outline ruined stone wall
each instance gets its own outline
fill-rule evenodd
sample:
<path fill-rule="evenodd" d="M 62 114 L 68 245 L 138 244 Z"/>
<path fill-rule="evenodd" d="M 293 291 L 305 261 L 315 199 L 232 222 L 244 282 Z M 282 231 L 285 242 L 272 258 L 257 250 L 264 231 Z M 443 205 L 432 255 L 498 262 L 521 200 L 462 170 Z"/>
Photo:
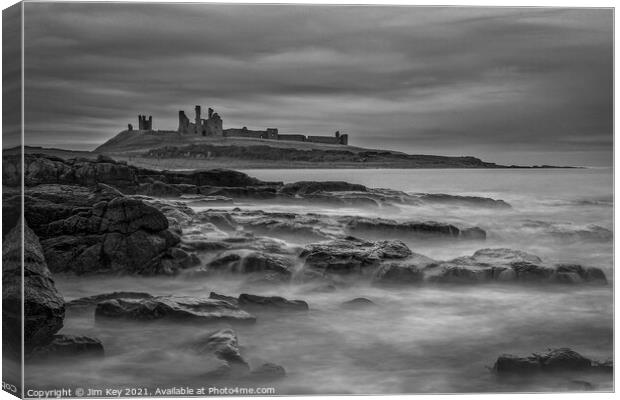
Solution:
<path fill-rule="evenodd" d="M 318 143 L 331 144 L 339 144 L 339 138 L 326 136 L 308 136 L 307 139 L 308 142 Z"/>
<path fill-rule="evenodd" d="M 179 125 L 177 131 L 180 133 L 187 134 L 191 132 L 190 127 L 190 123 L 189 118 L 185 115 L 184 111 L 179 111 Z"/>
<path fill-rule="evenodd" d="M 295 141 L 305 142 L 306 140 L 306 136 L 301 134 L 278 134 L 278 140 Z"/>
<path fill-rule="evenodd" d="M 333 144 L 348 145 L 348 134 L 342 134 L 342 136 L 338 130 L 333 137 L 327 136 L 308 136 L 306 141 L 310 142 L 319 143 L 329 144 Z"/>
<path fill-rule="evenodd" d="M 206 120 L 206 136 L 214 136 L 223 137 L 223 122 L 217 113 L 213 113 L 210 118 Z"/>
<path fill-rule="evenodd" d="M 232 128 L 224 130 L 224 137 L 243 137 L 252 138 L 263 139 L 267 138 L 267 132 L 265 131 L 249 130 L 246 128 L 239 129 L 235 128 Z"/>

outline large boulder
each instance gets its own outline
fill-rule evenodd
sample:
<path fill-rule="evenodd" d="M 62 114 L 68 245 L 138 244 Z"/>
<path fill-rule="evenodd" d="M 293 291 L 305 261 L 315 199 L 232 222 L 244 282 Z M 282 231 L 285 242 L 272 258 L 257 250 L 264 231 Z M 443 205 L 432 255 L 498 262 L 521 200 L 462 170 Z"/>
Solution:
<path fill-rule="evenodd" d="M 364 273 L 368 270 L 374 270 L 384 260 L 403 259 L 409 257 L 413 252 L 403 243 L 399 241 L 383 241 L 373 242 L 347 237 L 347 238 L 311 244 L 305 247 L 299 256 L 305 260 L 304 268 L 324 273 L 347 274 L 353 273 L 360 274 Z"/>
<path fill-rule="evenodd" d="M 552 371 L 563 370 L 582 370 L 589 369 L 592 365 L 592 361 L 586 358 L 580 354 L 568 348 L 560 348 L 558 349 L 552 349 L 546 353 L 540 355 L 540 360 L 544 369 Z"/>
<path fill-rule="evenodd" d="M 7 345 L 7 355 L 18 355 L 21 347 L 23 321 L 23 336 L 25 352 L 29 353 L 34 347 L 47 345 L 54 339 L 54 335 L 62 328 L 65 311 L 64 300 L 55 287 L 51 274 L 47 267 L 42 247 L 36 235 L 27 225 L 20 222 L 4 237 L 3 250 L 3 334 Z M 22 282 L 22 249 L 24 258 Z M 22 231 L 24 239 L 22 247 Z"/>
<path fill-rule="evenodd" d="M 227 362 L 232 367 L 240 368 L 244 370 L 249 370 L 249 365 L 245 359 L 241 356 L 239 347 L 237 333 L 233 330 L 229 328 L 211 332 L 203 338 L 199 340 L 192 346 L 195 351 L 200 354 L 206 354 L 211 353 L 222 360 Z"/>
<path fill-rule="evenodd" d="M 168 218 L 156 208 L 139 199 L 125 197 L 114 189 L 104 185 L 93 187 L 58 185 L 40 185 L 26 189 L 25 204 L 25 215 L 29 223 L 40 237 L 48 265 L 53 272 L 95 273 L 105 272 L 139 274 L 173 274 L 179 269 L 192 264 L 186 253 L 174 251 L 180 241 L 179 236 L 168 229 Z"/>
<path fill-rule="evenodd" d="M 544 353 L 534 353 L 530 356 L 526 357 L 517 356 L 506 354 L 500 356 L 494 365 L 493 370 L 499 374 L 516 374 L 540 372 L 582 371 L 591 372 L 605 372 L 609 373 L 613 371 L 613 366 L 610 368 L 600 368 L 600 366 L 606 364 L 593 361 L 585 357 L 569 348 L 558 348 L 556 349 L 550 349 Z"/>
<path fill-rule="evenodd" d="M 98 303 L 95 310 L 95 317 L 100 318 L 121 318 L 142 321 L 146 320 L 167 319 L 183 321 L 222 322 L 254 323 L 256 318 L 229 302 L 221 300 L 174 296 L 163 296 L 154 298 L 132 299 L 122 299 L 122 298 L 107 300 Z"/>

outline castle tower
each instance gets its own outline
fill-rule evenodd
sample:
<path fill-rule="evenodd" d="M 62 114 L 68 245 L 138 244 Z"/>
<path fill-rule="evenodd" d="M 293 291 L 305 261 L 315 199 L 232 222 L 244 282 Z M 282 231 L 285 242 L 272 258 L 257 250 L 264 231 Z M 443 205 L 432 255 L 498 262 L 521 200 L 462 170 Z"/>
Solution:
<path fill-rule="evenodd" d="M 188 117 L 185 114 L 183 110 L 179 110 L 179 123 L 178 132 L 183 133 L 185 134 L 190 133 L 190 121 Z"/>
<path fill-rule="evenodd" d="M 196 105 L 195 108 L 195 128 L 196 132 L 194 133 L 198 133 L 202 124 L 201 123 L 201 107 L 200 105 Z"/>

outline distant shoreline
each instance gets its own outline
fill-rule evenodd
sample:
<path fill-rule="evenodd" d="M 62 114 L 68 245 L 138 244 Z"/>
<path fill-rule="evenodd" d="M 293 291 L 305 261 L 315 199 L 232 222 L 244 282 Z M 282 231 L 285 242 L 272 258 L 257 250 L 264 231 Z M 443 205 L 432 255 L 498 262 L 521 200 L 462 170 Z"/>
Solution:
<path fill-rule="evenodd" d="M 221 168 L 239 170 L 266 169 L 276 170 L 297 169 L 323 169 L 327 170 L 340 169 L 410 169 L 427 170 L 450 169 L 479 170 L 534 169 L 587 169 L 600 167 L 565 166 L 539 165 L 535 166 L 505 165 L 484 162 L 474 157 L 456 157 L 425 155 L 406 155 L 388 152 L 380 153 L 381 159 L 365 162 L 346 160 L 341 161 L 336 159 L 339 154 L 334 154 L 329 150 L 319 150 L 321 159 L 326 158 L 330 161 L 309 161 L 278 159 L 257 159 L 251 157 L 262 157 L 260 152 L 264 148 L 253 145 L 245 147 L 236 145 L 235 149 L 240 148 L 249 152 L 249 159 L 232 158 L 223 156 L 208 158 L 186 157 L 162 157 L 146 156 L 147 152 L 136 150 L 129 152 L 118 152 L 114 151 L 102 153 L 119 161 L 124 161 L 134 166 L 162 170 L 189 170 Z M 23 150 L 27 153 L 40 153 L 65 158 L 84 158 L 93 159 L 99 156 L 101 152 L 69 150 L 57 148 L 49 148 L 25 146 Z M 268 148 L 285 157 L 290 156 L 292 149 L 284 148 Z M 161 148 L 176 153 L 188 151 L 183 148 L 169 147 Z M 3 153 L 17 153 L 21 147 L 3 149 Z M 153 151 L 163 151 L 159 148 Z M 221 148 L 225 152 L 227 148 Z"/>

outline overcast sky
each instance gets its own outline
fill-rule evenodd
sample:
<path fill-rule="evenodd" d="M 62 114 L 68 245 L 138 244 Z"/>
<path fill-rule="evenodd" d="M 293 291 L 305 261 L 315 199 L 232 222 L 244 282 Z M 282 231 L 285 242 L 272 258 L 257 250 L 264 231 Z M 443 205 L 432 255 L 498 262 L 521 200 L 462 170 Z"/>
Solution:
<path fill-rule="evenodd" d="M 27 144 L 91 150 L 132 123 L 137 127 L 137 114 L 153 115 L 155 129 L 176 129 L 181 108 L 193 119 L 194 104 L 213 107 L 224 119 L 224 127 L 279 128 L 282 133 L 330 134 L 337 130 L 349 134 L 351 145 L 399 150 L 417 154 L 470 155 L 498 163 L 535 164 L 612 165 L 613 95 L 612 10 L 577 10 L 538 8 L 463 8 L 413 7 L 238 5 L 25 3 L 26 140 Z"/>

